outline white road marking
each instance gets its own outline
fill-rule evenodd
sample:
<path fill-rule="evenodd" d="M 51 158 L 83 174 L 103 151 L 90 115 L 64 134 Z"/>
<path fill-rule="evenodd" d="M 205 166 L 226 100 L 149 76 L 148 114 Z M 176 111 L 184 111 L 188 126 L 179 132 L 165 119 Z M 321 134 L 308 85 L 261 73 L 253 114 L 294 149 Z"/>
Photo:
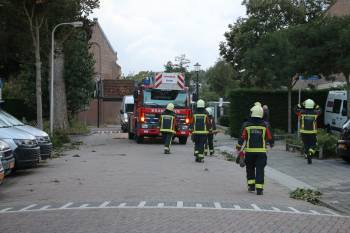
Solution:
<path fill-rule="evenodd" d="M 123 203 L 119 204 L 118 208 L 119 207 L 125 207 L 127 203 Z"/>
<path fill-rule="evenodd" d="M 37 206 L 37 204 L 34 204 L 30 205 L 19 210 L 19 212 L 28 210 L 33 207 Z"/>
<path fill-rule="evenodd" d="M 109 201 L 107 201 L 103 202 L 100 206 L 99 204 L 99 208 L 103 208 L 107 207 L 110 203 Z"/>
<path fill-rule="evenodd" d="M 291 210 L 295 213 L 302 213 L 300 211 L 292 207 L 289 207 L 287 208 Z"/>
<path fill-rule="evenodd" d="M 158 203 L 157 207 L 162 208 L 164 207 L 164 203 Z"/>
<path fill-rule="evenodd" d="M 51 207 L 50 205 L 46 205 L 42 207 L 38 210 L 45 210 Z"/>
<path fill-rule="evenodd" d="M 214 205 L 216 209 L 222 209 L 222 207 L 220 203 L 218 202 L 214 202 Z"/>
<path fill-rule="evenodd" d="M 15 207 L 11 207 L 5 208 L 0 210 L 0 214 L 15 213 L 32 212 L 51 211 L 74 210 L 104 209 L 166 209 L 170 210 L 173 209 L 187 209 L 193 210 L 197 209 L 204 210 L 217 210 L 219 209 L 223 211 L 235 211 L 262 212 L 275 213 L 292 214 L 296 214 L 316 216 L 324 216 L 333 217 L 350 218 L 350 216 L 341 215 L 333 211 L 326 209 L 322 209 L 322 211 L 311 210 L 307 211 L 300 211 L 293 207 L 286 207 L 290 210 L 282 210 L 278 208 L 274 207 L 266 208 L 262 208 L 255 204 L 251 204 L 252 208 L 242 208 L 238 205 L 234 205 L 230 208 L 223 208 L 220 202 L 213 202 L 214 206 L 209 207 L 205 207 L 200 203 L 196 203 L 195 206 L 184 206 L 184 201 L 177 201 L 176 206 L 165 206 L 165 202 L 160 202 L 154 205 L 150 206 L 146 206 L 146 201 L 142 201 L 137 204 L 127 206 L 127 202 L 121 203 L 117 206 L 109 206 L 110 202 L 106 201 L 101 204 L 96 206 L 90 203 L 83 204 L 79 206 L 71 206 L 75 203 L 71 202 L 67 203 L 63 206 L 54 208 L 49 205 L 42 206 L 41 208 L 34 208 L 37 204 L 30 205 L 18 210 L 12 210 L 17 208 Z"/>
<path fill-rule="evenodd" d="M 0 213 L 3 213 L 12 209 L 14 208 L 11 207 L 9 208 L 5 208 L 1 210 L 0 209 Z"/>
<path fill-rule="evenodd" d="M 310 210 L 310 212 L 316 215 L 320 215 L 320 213 L 314 210 Z"/>
<path fill-rule="evenodd" d="M 146 204 L 146 201 L 141 201 L 138 206 L 139 208 L 143 208 Z"/>
<path fill-rule="evenodd" d="M 65 209 L 72 205 L 73 204 L 75 203 L 71 202 L 68 202 L 70 203 L 67 203 L 59 208 L 60 209 Z"/>
<path fill-rule="evenodd" d="M 251 204 L 251 206 L 252 206 L 254 210 L 261 211 L 262 209 L 255 204 Z"/>
<path fill-rule="evenodd" d="M 324 209 L 325 212 L 329 213 L 334 216 L 342 216 L 340 215 L 335 212 L 330 210 Z"/>

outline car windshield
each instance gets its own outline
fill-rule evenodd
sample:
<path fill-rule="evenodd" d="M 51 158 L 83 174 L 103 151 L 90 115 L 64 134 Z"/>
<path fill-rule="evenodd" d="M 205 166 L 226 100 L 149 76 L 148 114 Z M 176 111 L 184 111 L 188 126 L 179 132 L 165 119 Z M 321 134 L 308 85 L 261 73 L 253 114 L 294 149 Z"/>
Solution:
<path fill-rule="evenodd" d="M 4 111 L 0 111 L 0 121 L 2 121 L 6 124 L 8 125 L 6 126 L 21 126 L 25 124 L 23 123 L 16 118 L 10 114 Z"/>
<path fill-rule="evenodd" d="M 187 94 L 185 91 L 171 90 L 163 90 L 151 89 L 149 90 L 145 90 L 144 93 L 144 105 L 148 106 L 165 107 L 168 103 L 172 103 L 177 107 L 186 107 L 187 105 Z"/>

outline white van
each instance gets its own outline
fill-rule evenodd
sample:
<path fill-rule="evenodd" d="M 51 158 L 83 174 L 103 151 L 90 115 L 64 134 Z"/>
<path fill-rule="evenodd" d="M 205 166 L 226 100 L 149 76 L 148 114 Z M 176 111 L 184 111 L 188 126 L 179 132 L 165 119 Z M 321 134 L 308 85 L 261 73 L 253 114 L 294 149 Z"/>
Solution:
<path fill-rule="evenodd" d="M 133 95 L 126 95 L 128 96 L 124 96 L 123 99 L 120 111 L 120 119 L 121 127 L 123 132 L 127 132 L 128 130 L 128 113 L 130 113 L 134 111 L 134 99 Z"/>
<path fill-rule="evenodd" d="M 346 91 L 329 91 L 325 109 L 324 123 L 327 130 L 331 131 L 329 130 L 341 131 L 344 124 L 347 120 L 347 95 Z"/>

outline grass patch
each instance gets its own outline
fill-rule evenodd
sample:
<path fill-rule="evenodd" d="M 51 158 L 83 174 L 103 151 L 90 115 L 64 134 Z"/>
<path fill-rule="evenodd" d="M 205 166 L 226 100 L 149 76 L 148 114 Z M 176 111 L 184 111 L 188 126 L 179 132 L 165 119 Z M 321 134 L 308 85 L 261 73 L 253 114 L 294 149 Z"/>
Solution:
<path fill-rule="evenodd" d="M 311 203 L 315 205 L 320 205 L 320 200 L 319 200 L 322 194 L 321 192 L 312 190 L 310 189 L 297 188 L 297 189 L 291 192 L 290 194 L 290 198 L 306 201 Z"/>

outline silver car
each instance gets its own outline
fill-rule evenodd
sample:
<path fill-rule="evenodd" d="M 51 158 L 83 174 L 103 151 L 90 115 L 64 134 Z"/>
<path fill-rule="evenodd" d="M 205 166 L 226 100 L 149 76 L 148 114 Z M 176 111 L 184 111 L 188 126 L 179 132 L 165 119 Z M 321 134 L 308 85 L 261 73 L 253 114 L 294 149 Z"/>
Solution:
<path fill-rule="evenodd" d="M 18 128 L 16 129 L 22 130 L 29 134 L 34 135 L 37 140 L 40 147 L 40 151 L 41 157 L 42 160 L 46 160 L 47 158 L 51 157 L 52 148 L 52 144 L 50 140 L 50 138 L 47 133 L 34 127 L 25 124 L 10 114 L 2 110 L 0 110 L 0 120 L 1 120 L 6 124 L 11 127 Z"/>
<path fill-rule="evenodd" d="M 11 173 L 14 168 L 15 164 L 15 159 L 12 151 L 9 145 L 4 141 L 0 140 L 0 162 L 2 163 L 4 171 L 4 175 L 7 175 Z"/>
<path fill-rule="evenodd" d="M 33 135 L 29 134 L 22 130 L 16 128 L 10 127 L 0 119 L 0 139 L 8 144 L 13 152 L 15 157 L 15 169 L 20 169 L 36 167 L 40 159 L 40 147 L 39 147 L 36 139 Z"/>

